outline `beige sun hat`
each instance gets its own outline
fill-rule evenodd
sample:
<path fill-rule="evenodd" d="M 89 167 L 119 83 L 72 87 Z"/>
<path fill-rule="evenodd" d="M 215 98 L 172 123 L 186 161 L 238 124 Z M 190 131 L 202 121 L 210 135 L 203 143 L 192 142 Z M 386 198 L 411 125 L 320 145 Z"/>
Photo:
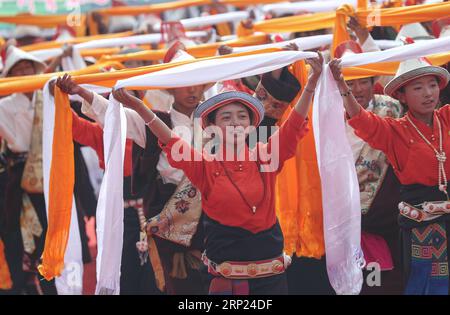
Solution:
<path fill-rule="evenodd" d="M 401 41 L 403 45 L 407 45 L 413 43 L 418 40 L 429 40 L 434 38 L 426 29 L 421 23 L 409 23 L 411 24 L 406 24 L 402 26 L 399 32 L 396 37 L 395 41 Z M 377 81 L 377 88 L 381 95 L 384 89 L 384 93 L 390 96 L 393 96 L 386 93 L 386 86 L 397 76 L 382 76 L 381 79 Z"/>
<path fill-rule="evenodd" d="M 21 25 L 17 25 L 15 29 L 14 28 L 13 37 L 16 39 L 20 39 L 26 37 L 41 37 L 42 35 L 42 31 L 39 27 L 31 25 L 25 25 L 19 24 Z"/>
<path fill-rule="evenodd" d="M 412 24 L 407 24 L 402 26 L 398 34 L 397 35 L 396 40 L 400 40 L 405 37 L 408 37 L 414 40 L 423 40 L 432 39 L 435 37 L 429 34 L 429 33 L 421 23 L 410 23 Z"/>
<path fill-rule="evenodd" d="M 425 58 L 420 58 L 416 59 L 412 59 L 401 62 L 395 76 L 391 81 L 387 83 L 384 89 L 385 94 L 394 98 L 398 98 L 395 95 L 399 88 L 400 88 L 409 82 L 420 77 L 429 75 L 433 75 L 437 77 L 439 84 L 439 88 L 442 89 L 446 87 L 450 79 L 450 75 L 448 71 L 441 67 L 431 65 Z"/>
<path fill-rule="evenodd" d="M 6 77 L 9 73 L 13 66 L 19 62 L 24 60 L 28 60 L 34 63 L 37 73 L 41 73 L 46 69 L 46 65 L 37 58 L 29 53 L 22 50 L 14 46 L 9 46 L 6 52 L 6 56 L 5 65 L 1 74 L 1 77 Z"/>
<path fill-rule="evenodd" d="M 135 17 L 127 15 L 122 15 L 124 16 L 114 16 L 110 17 L 108 27 L 108 32 L 110 33 L 114 33 L 128 31 L 132 31 L 136 29 L 138 25 L 138 23 Z"/>

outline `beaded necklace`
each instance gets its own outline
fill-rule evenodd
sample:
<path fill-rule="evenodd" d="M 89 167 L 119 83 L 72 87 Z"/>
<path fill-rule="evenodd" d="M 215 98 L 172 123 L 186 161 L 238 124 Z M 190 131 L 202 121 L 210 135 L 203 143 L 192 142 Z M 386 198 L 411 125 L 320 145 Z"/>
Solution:
<path fill-rule="evenodd" d="M 439 134 L 439 151 L 434 147 L 411 120 L 408 113 L 406 116 L 406 118 L 416 131 L 419 135 L 435 153 L 436 158 L 438 161 L 438 180 L 439 190 L 443 192 L 447 197 L 447 201 L 449 198 L 447 191 L 447 179 L 445 171 L 444 164 L 446 160 L 446 155 L 443 149 L 442 132 L 441 124 L 439 119 L 437 115 L 435 116 L 436 118 Z"/>
<path fill-rule="evenodd" d="M 250 209 L 252 210 L 253 214 L 255 214 L 257 209 L 261 205 L 264 200 L 266 192 L 266 187 L 263 176 L 262 177 L 261 172 L 258 172 L 261 178 L 261 179 L 263 186 L 263 194 L 261 200 L 255 205 L 251 205 L 240 189 L 237 185 L 232 179 L 230 174 L 228 172 L 222 161 L 219 161 L 221 165 L 224 170 L 225 174 L 229 180 L 230 182 L 238 192 L 239 193 L 241 197 Z M 242 166 L 240 163 L 239 168 L 239 170 L 242 170 Z"/>

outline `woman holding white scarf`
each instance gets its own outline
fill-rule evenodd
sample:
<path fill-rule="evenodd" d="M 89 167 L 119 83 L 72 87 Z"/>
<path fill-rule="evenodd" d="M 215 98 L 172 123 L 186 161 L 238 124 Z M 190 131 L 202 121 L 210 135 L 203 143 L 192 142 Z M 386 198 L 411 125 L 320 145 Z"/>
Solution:
<path fill-rule="evenodd" d="M 214 153 L 197 151 L 177 136 L 150 110 L 139 100 L 133 97 L 124 89 L 114 90 L 114 97 L 123 104 L 135 110 L 142 118 L 150 129 L 157 137 L 172 166 L 181 169 L 202 194 L 202 207 L 204 211 L 205 249 L 203 260 L 213 278 L 209 288 L 209 294 L 287 294 L 287 286 L 285 270 L 289 264 L 289 259 L 283 255 L 283 236 L 275 214 L 274 199 L 275 179 L 285 160 L 295 154 L 297 142 L 307 131 L 306 118 L 316 84 L 321 72 L 323 59 L 321 55 L 318 59 L 309 60 L 312 70 L 302 96 L 287 120 L 269 140 L 267 146 L 258 142 L 257 150 L 250 150 L 245 142 L 249 131 L 238 132 L 251 126 L 257 127 L 264 116 L 263 106 L 259 100 L 245 93 L 232 91 L 219 94 L 202 103 L 195 111 L 195 117 L 200 118 L 202 127 L 212 126 L 216 130 L 217 146 Z M 278 165 L 274 167 L 268 164 L 259 153 L 279 143 Z M 233 153 L 232 161 L 222 159 L 224 152 Z M 184 154 L 195 159 L 179 159 L 178 154 Z M 251 160 L 252 155 L 258 160 Z"/>
<path fill-rule="evenodd" d="M 430 65 L 425 58 L 402 61 L 395 77 L 385 86 L 385 93 L 399 100 L 407 110 L 406 116 L 398 119 L 381 118 L 365 110 L 356 100 L 343 78 L 340 68 L 340 59 L 335 59 L 330 62 L 330 68 L 337 83 L 344 102 L 349 124 L 355 129 L 355 133 L 374 148 L 384 152 L 393 166 L 394 171 L 402 185 L 400 192 L 402 201 L 399 205 L 400 214 L 399 219 L 402 235 L 404 274 L 407 280 L 405 294 L 417 294 L 421 295 L 434 294 L 449 295 L 449 282 L 447 250 L 450 228 L 450 207 L 447 177 L 450 173 L 450 165 L 446 159 L 450 152 L 450 106 L 446 105 L 438 109 L 440 91 L 446 87 L 450 79 L 450 74 L 443 68 Z"/>
<path fill-rule="evenodd" d="M 176 189 L 182 182 L 184 175 L 182 171 L 172 168 L 158 146 L 156 137 L 146 128 L 145 123 L 139 115 L 133 111 L 127 109 L 125 112 L 128 122 L 127 136 L 130 140 L 130 158 L 131 180 L 126 190 L 130 190 L 131 195 L 138 193 L 143 197 L 142 204 L 143 212 L 139 219 L 151 218 L 159 215 L 174 193 Z M 201 266 L 202 234 L 201 228 L 189 233 L 192 243 L 188 246 L 159 237 L 154 237 L 151 242 L 156 245 L 149 248 L 150 258 L 159 290 L 171 294 L 201 294 L 205 293 L 198 267 Z M 192 113 L 203 97 L 204 92 L 210 85 L 195 86 L 172 89 L 168 92 L 173 96 L 174 102 L 170 112 L 155 111 L 160 119 L 170 126 L 179 130 L 189 131 L 182 134 L 186 137 L 191 137 L 192 131 Z M 91 118 L 96 120 L 103 129 L 108 101 L 97 94 L 83 88 L 76 88 L 77 92 L 83 99 L 82 111 Z M 183 47 L 175 43 L 168 50 L 164 58 L 166 62 L 173 62 L 193 58 L 184 51 Z M 67 76 L 62 85 L 68 88 L 78 86 Z M 145 259 L 145 245 L 139 251 Z M 131 281 L 124 275 L 124 282 Z M 123 259 L 131 259 L 125 255 Z M 142 238 L 139 243 L 145 243 Z"/>
<path fill-rule="evenodd" d="M 20 294 L 26 292 L 49 294 L 57 294 L 56 289 L 53 281 L 37 281 L 36 272 L 36 265 L 41 255 L 44 246 L 47 223 L 44 197 L 42 193 L 42 166 L 39 162 L 39 118 L 42 114 L 42 90 L 29 93 L 15 93 L 0 99 L 0 136 L 5 142 L 2 154 L 5 164 L 6 179 L 3 203 L 0 206 L 0 230 L 5 247 L 5 255 L 11 272 L 12 288 L 6 294 Z M 45 71 L 46 65 L 31 55 L 14 46 L 12 42 L 8 42 L 6 49 L 6 60 L 1 77 L 12 77 L 34 75 Z M 30 279 L 36 279 L 30 287 L 28 284 Z"/>

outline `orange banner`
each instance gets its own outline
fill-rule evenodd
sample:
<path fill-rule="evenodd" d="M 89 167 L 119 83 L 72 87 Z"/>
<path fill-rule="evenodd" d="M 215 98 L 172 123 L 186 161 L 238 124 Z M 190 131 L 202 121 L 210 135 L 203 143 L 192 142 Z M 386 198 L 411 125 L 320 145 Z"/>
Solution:
<path fill-rule="evenodd" d="M 361 25 L 378 26 L 395 26 L 418 22 L 432 21 L 442 17 L 450 16 L 450 2 L 442 2 L 439 3 L 419 5 L 379 9 L 357 10 L 356 15 Z"/>
<path fill-rule="evenodd" d="M 66 72 L 56 72 L 58 73 L 39 74 L 41 75 L 29 76 L 0 78 L 0 95 L 8 95 L 14 93 L 20 93 L 31 92 L 35 90 L 43 88 L 46 82 L 54 76 L 62 75 Z M 102 72 L 110 67 L 114 67 L 116 69 L 124 69 L 123 65 L 117 62 L 105 62 L 107 63 L 93 65 L 80 70 L 67 72 L 73 76 L 74 75 L 78 75 Z"/>
<path fill-rule="evenodd" d="M 148 5 L 138 6 L 121 6 L 97 10 L 100 14 L 105 15 L 136 15 L 154 13 L 159 13 L 168 10 L 173 10 L 192 6 L 215 5 L 213 4 L 233 5 L 239 7 L 251 6 L 261 4 L 273 3 L 278 2 L 282 2 L 285 0 L 180 0 L 178 1 L 174 1 L 162 3 Z"/>
<path fill-rule="evenodd" d="M 309 131 L 299 143 L 297 147 L 297 153 L 294 157 L 285 162 L 282 170 L 277 177 L 276 188 L 276 211 L 283 231 L 285 250 L 287 254 L 292 255 L 295 253 L 298 257 L 309 257 L 320 259 L 325 253 L 323 230 L 323 217 L 321 184 L 316 155 L 314 136 L 312 129 L 312 119 L 309 119 L 308 124 Z M 308 72 L 304 61 L 299 61 L 294 64 L 293 73 L 301 83 L 302 89 L 306 86 Z M 298 100 L 301 95 L 300 92 L 297 97 L 291 104 L 292 107 Z M 312 108 L 310 108 L 309 117 L 312 117 Z M 284 119 L 288 118 L 286 113 Z"/>
<path fill-rule="evenodd" d="M 7 23 L 19 25 L 19 24 L 28 25 L 32 25 L 37 26 L 43 28 L 54 28 L 61 25 L 73 25 L 77 36 L 84 36 L 86 33 L 86 17 L 83 15 L 40 15 L 22 14 L 12 16 L 0 16 L 0 23 Z M 73 20 L 75 17 L 77 20 Z"/>
<path fill-rule="evenodd" d="M 65 43 L 72 44 L 76 44 L 95 40 L 104 39 L 117 38 L 131 36 L 135 33 L 133 33 L 132 31 L 119 33 L 109 34 L 91 36 L 77 37 L 69 40 L 63 41 L 50 41 L 33 44 L 19 47 L 25 51 L 33 51 L 37 50 L 54 48 L 58 48 L 62 47 Z"/>

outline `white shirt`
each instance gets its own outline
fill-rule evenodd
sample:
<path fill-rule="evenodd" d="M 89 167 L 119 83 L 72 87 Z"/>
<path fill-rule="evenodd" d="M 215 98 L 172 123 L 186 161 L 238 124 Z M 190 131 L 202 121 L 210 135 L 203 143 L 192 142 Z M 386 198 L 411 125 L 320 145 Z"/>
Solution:
<path fill-rule="evenodd" d="M 31 144 L 31 138 L 34 115 L 34 101 L 35 93 L 31 101 L 22 93 L 16 93 L 7 97 L 0 99 L 0 136 L 5 139 L 10 150 L 16 153 L 28 152 Z"/>
<path fill-rule="evenodd" d="M 189 117 L 172 108 L 169 112 L 172 124 L 174 133 L 188 143 L 192 143 L 193 139 L 193 115 Z M 171 167 L 168 161 L 166 153 L 162 152 L 156 167 L 162 178 L 164 183 L 168 183 L 177 184 L 181 181 L 184 176 L 184 172 L 178 169 Z M 176 128 L 178 127 L 187 127 L 185 128 Z"/>
<path fill-rule="evenodd" d="M 145 148 L 146 142 L 146 128 L 145 121 L 135 111 L 128 108 L 124 108 L 127 121 L 127 137 L 143 148 Z M 169 112 L 172 124 L 174 133 L 181 137 L 185 141 L 192 144 L 193 134 L 193 116 L 189 117 L 179 112 L 172 108 Z M 83 100 L 82 105 L 82 112 L 89 117 L 95 120 L 103 129 L 106 110 L 109 103 L 106 99 L 95 93 L 92 105 Z M 171 167 L 164 152 L 161 152 L 157 165 L 157 169 L 162 177 L 164 183 L 172 183 L 176 185 L 180 182 L 184 175 L 184 172 L 178 169 Z M 177 127 L 187 127 L 185 128 L 175 128 Z"/>

